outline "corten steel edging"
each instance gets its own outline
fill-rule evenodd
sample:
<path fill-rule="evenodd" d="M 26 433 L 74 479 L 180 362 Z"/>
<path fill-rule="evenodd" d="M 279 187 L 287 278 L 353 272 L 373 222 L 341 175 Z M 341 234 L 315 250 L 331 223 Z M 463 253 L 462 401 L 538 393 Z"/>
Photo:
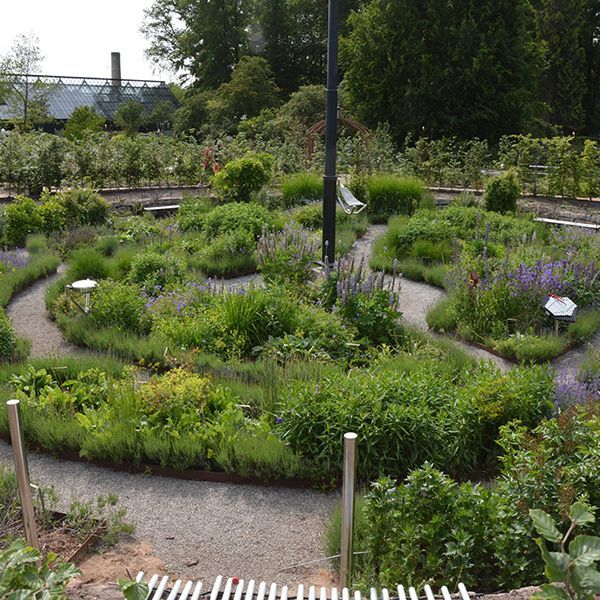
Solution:
<path fill-rule="evenodd" d="M 258 477 L 247 477 L 232 473 L 227 473 L 220 471 L 208 471 L 192 469 L 182 470 L 145 463 L 116 463 L 110 460 L 90 459 L 81 456 L 75 451 L 65 450 L 53 452 L 38 444 L 30 444 L 29 449 L 42 454 L 49 454 L 63 460 L 87 464 L 110 469 L 114 471 L 135 474 L 143 474 L 189 481 L 224 483 L 243 485 L 251 485 L 265 487 L 276 487 L 296 489 L 316 489 L 320 488 L 329 489 L 341 487 L 341 480 L 316 480 L 301 478 L 282 479 L 278 478 L 270 479 L 262 479 Z M 10 444 L 10 438 L 4 432 L 0 432 L 0 439 Z"/>
<path fill-rule="evenodd" d="M 91 548 L 101 540 L 97 533 L 92 533 L 87 536 L 71 554 L 61 559 L 65 562 L 72 563 L 76 565 L 80 564 L 87 556 Z M 52 517 L 57 524 L 59 524 L 66 519 L 67 514 L 57 511 L 51 511 Z M 100 527 L 100 523 L 96 521 L 98 524 Z"/>

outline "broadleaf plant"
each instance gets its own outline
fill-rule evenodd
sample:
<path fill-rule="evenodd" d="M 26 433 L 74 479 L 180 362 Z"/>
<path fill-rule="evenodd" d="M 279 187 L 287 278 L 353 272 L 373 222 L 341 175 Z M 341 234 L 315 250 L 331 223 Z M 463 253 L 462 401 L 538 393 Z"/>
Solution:
<path fill-rule="evenodd" d="M 545 573 L 551 583 L 542 585 L 540 591 L 532 596 L 532 600 L 593 600 L 595 595 L 600 593 L 600 573 L 595 565 L 600 559 L 600 538 L 595 536 L 580 535 L 569 541 L 577 525 L 594 523 L 595 517 L 590 508 L 580 501 L 570 507 L 569 513 L 571 523 L 566 533 L 562 535 L 552 517 L 543 511 L 535 509 L 529 511 L 535 529 L 543 537 L 536 540 L 540 548 L 545 565 Z M 560 544 L 559 552 L 550 552 L 545 542 Z M 562 587 L 557 587 L 554 583 L 561 583 Z"/>

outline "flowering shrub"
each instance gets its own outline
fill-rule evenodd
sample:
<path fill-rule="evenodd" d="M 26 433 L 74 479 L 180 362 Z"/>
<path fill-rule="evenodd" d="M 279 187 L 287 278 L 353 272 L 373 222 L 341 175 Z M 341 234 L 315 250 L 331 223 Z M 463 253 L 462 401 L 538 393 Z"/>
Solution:
<path fill-rule="evenodd" d="M 0 251 L 0 272 L 4 273 L 13 271 L 16 269 L 26 267 L 30 259 L 28 252 L 21 250 L 15 250 L 13 251 Z"/>
<path fill-rule="evenodd" d="M 376 344 L 395 342 L 400 331 L 398 321 L 402 315 L 398 310 L 398 296 L 395 290 L 397 281 L 395 276 L 386 282 L 384 272 L 365 274 L 362 263 L 355 269 L 354 264 L 340 259 L 333 269 L 326 272 L 326 279 L 321 290 L 321 301 L 326 307 L 330 307 L 350 326 L 356 328 L 358 336 Z"/>
<path fill-rule="evenodd" d="M 281 232 L 264 231 L 258 242 L 258 267 L 265 280 L 271 283 L 286 284 L 301 284 L 307 281 L 310 275 L 311 268 L 318 257 L 318 243 L 313 233 L 303 228 L 287 224 Z"/>

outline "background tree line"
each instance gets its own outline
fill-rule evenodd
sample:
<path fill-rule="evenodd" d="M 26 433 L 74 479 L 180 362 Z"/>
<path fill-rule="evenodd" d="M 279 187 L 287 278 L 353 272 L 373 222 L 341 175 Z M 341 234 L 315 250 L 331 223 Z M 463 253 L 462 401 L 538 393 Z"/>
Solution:
<path fill-rule="evenodd" d="M 482 137 L 492 140 L 511 133 L 595 135 L 600 130 L 600 0 L 453 0 L 340 0 L 342 86 L 348 108 L 368 125 L 389 122 L 394 139 L 401 141 L 408 135 Z M 177 126 L 183 130 L 206 128 L 235 130 L 240 121 L 258 115 L 263 109 L 276 107 L 302 86 L 324 83 L 326 64 L 327 1 L 316 0 L 156 0 L 146 14 L 144 29 L 150 43 L 148 55 L 159 63 L 179 72 L 186 86 Z"/>

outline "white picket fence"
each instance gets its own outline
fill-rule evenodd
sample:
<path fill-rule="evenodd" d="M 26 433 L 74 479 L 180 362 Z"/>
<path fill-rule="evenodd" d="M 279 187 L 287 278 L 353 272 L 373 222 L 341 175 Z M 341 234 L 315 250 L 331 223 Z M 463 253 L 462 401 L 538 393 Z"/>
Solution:
<path fill-rule="evenodd" d="M 308 586 L 299 585 L 296 592 L 292 595 L 288 593 L 288 586 L 279 586 L 274 583 L 268 584 L 263 581 L 250 580 L 246 582 L 242 579 L 217 577 L 212 587 L 206 586 L 201 582 L 175 580 L 170 582 L 169 577 L 155 574 L 148 580 L 149 591 L 148 600 L 198 600 L 202 597 L 211 600 L 364 600 L 359 590 L 351 593 L 346 587 L 342 589 Z M 419 596 L 415 588 L 398 585 L 396 589 L 381 589 L 371 588 L 367 600 L 419 600 Z M 459 583 L 457 594 L 451 594 L 446 586 L 442 586 L 438 595 L 439 600 L 471 600 L 464 584 Z M 436 600 L 436 596 L 430 586 L 426 585 L 423 590 L 425 600 Z M 137 582 L 144 580 L 144 573 L 140 572 L 136 578 Z"/>

